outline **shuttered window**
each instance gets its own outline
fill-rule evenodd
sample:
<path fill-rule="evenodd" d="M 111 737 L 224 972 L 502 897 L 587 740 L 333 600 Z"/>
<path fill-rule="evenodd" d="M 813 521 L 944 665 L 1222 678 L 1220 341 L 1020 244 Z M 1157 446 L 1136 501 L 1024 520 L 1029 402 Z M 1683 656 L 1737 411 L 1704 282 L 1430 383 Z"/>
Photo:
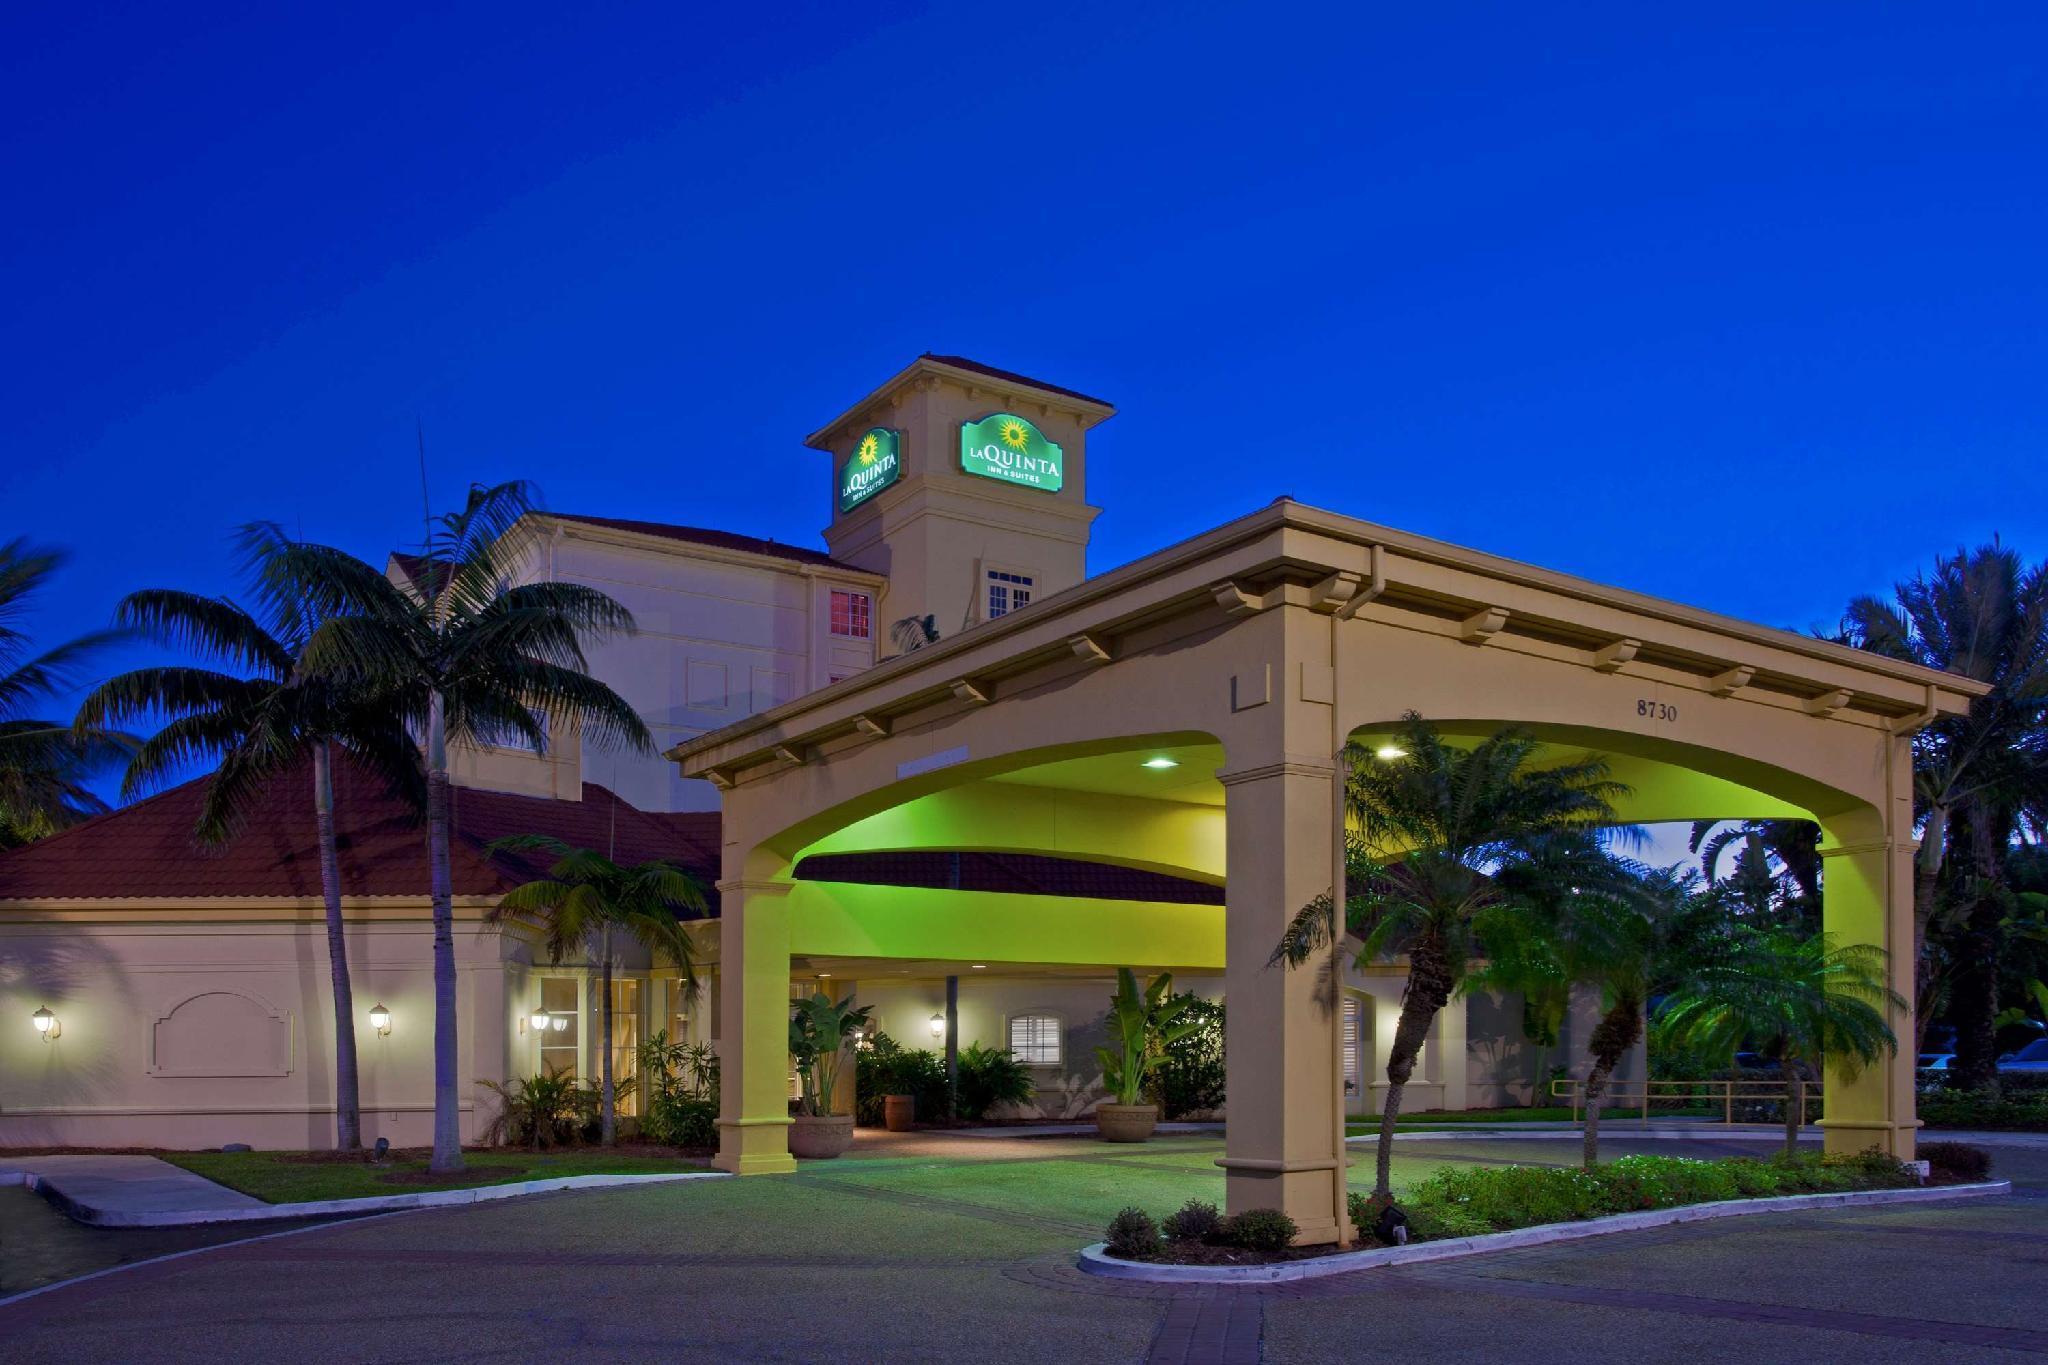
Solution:
<path fill-rule="evenodd" d="M 1021 1062 L 1028 1065 L 1053 1066 L 1061 1064 L 1063 1031 L 1060 1018 L 1050 1015 L 1020 1015 L 1011 1017 L 1009 1028 L 1009 1050 Z"/>

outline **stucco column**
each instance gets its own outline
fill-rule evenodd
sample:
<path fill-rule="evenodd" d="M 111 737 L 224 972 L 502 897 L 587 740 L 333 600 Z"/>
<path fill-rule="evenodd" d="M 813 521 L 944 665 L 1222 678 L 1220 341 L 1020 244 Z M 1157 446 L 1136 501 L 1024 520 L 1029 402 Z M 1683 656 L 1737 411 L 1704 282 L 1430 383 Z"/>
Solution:
<path fill-rule="evenodd" d="M 721 1085 L 717 1168 L 743 1175 L 793 1172 L 797 1165 L 789 1153 L 788 1050 L 790 943 L 787 882 L 736 879 L 720 882 L 720 1023 Z"/>
<path fill-rule="evenodd" d="M 1226 1044 L 1228 1057 L 1226 1155 L 1217 1163 L 1226 1170 L 1226 1210 L 1232 1214 L 1255 1208 L 1281 1208 L 1296 1221 L 1302 1244 L 1328 1243 L 1338 1237 L 1338 1183 L 1344 1154 L 1336 1148 L 1336 1041 L 1323 991 L 1327 984 L 1315 964 L 1292 970 L 1266 965 L 1286 926 L 1300 908 L 1329 889 L 1332 853 L 1330 803 L 1334 767 L 1328 760 L 1292 760 L 1218 773 L 1226 796 Z"/>
<path fill-rule="evenodd" d="M 1887 739 L 1889 765 L 1887 809 L 1822 821 L 1823 925 L 1837 944 L 1871 943 L 1886 952 L 1888 982 L 1909 1008 L 1887 1010 L 1899 1046 L 1895 1053 L 1850 1075 L 1831 1060 L 1826 1068 L 1822 1126 L 1826 1151 L 1849 1154 L 1875 1146 L 1902 1160 L 1912 1159 L 1917 1129 L 1913 1016 L 1909 1005 L 1914 996 L 1913 859 L 1917 846 L 1912 825 L 1910 740 L 1903 736 Z"/>

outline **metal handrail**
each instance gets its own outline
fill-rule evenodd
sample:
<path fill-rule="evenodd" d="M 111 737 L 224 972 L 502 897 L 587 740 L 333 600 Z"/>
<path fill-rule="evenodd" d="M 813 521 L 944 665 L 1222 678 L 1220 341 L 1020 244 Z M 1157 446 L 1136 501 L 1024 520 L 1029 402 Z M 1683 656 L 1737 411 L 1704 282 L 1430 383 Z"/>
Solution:
<path fill-rule="evenodd" d="M 1652 1105 L 1659 1100 L 1697 1102 L 1719 1100 L 1724 1124 L 1734 1124 L 1733 1108 L 1737 1099 L 1782 1101 L 1788 1098 L 1788 1084 L 1777 1080 L 1710 1079 L 1706 1080 L 1655 1080 L 1609 1084 L 1603 1088 L 1603 1113 L 1611 1100 L 1617 1108 L 1639 1108 L 1639 1126 L 1648 1127 Z M 1554 1078 L 1550 1084 L 1553 1098 L 1569 1098 L 1573 1124 L 1582 1122 L 1584 1081 L 1572 1078 Z M 1802 1126 L 1807 1120 L 1810 1103 L 1823 1097 L 1823 1083 L 1801 1079 L 1792 1083 L 1790 1100 L 1798 1105 Z"/>

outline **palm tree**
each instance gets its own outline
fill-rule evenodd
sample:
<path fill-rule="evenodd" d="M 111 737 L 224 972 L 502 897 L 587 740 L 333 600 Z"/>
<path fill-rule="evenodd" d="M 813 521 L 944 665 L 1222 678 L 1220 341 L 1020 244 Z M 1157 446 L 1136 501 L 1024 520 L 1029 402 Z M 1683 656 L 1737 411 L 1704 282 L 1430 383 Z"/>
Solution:
<path fill-rule="evenodd" d="M 343 923 L 334 808 L 333 764 L 336 748 L 346 751 L 417 807 L 424 799 L 418 750 L 399 716 L 379 702 L 334 683 L 302 676 L 300 663 L 318 620 L 305 597 L 284 591 L 275 568 L 294 548 L 276 525 L 258 522 L 243 527 L 238 537 L 255 591 L 255 614 L 228 599 L 157 588 L 131 593 L 116 608 L 120 624 L 161 642 L 191 650 L 230 670 L 166 665 L 123 673 L 95 687 L 82 704 L 76 724 L 85 728 L 163 716 L 167 723 L 138 748 L 122 782 L 126 800 L 201 760 L 218 761 L 206 785 L 195 834 L 203 844 L 225 843 L 276 776 L 310 760 L 335 1027 L 337 1148 L 347 1152 L 361 1147 L 359 1085 L 352 991 Z"/>
<path fill-rule="evenodd" d="M 107 805 L 88 785 L 93 778 L 133 753 L 134 740 L 125 734 L 92 727 L 79 728 L 31 715 L 28 709 L 71 686 L 94 655 L 125 637 L 121 630 L 95 631 L 30 657 L 28 635 L 16 624 L 28 611 L 32 600 L 64 561 L 63 553 L 14 540 L 0 545 L 0 849 L 22 845 L 107 810 Z"/>
<path fill-rule="evenodd" d="M 1838 945 L 1825 933 L 1807 937 L 1739 925 L 1687 973 L 1685 984 L 1661 1003 L 1655 1025 L 1661 1042 L 1677 1048 L 1694 1048 L 1727 1055 L 1748 1044 L 1778 1064 L 1786 1087 L 1785 1151 L 1793 1153 L 1804 1118 L 1800 1084 L 1807 1075 L 1817 1074 L 1824 1057 L 1847 1076 L 1897 1050 L 1897 1040 L 1886 1019 L 1887 1007 L 1905 1009 L 1908 1003 L 1886 984 L 1886 953 L 1870 944 Z"/>
<path fill-rule="evenodd" d="M 402 586 L 378 574 L 337 567 L 331 554 L 309 546 L 280 572 L 326 609 L 306 652 L 307 671 L 384 696 L 425 744 L 431 901 L 434 925 L 436 1102 L 431 1170 L 444 1173 L 462 1168 L 457 1090 L 457 1031 L 450 862 L 451 814 L 448 767 L 449 743 L 515 741 L 542 752 L 548 743 L 547 718 L 579 730 L 593 744 L 653 752 L 646 725 L 622 697 L 588 674 L 584 643 L 633 632 L 631 613 L 605 593 L 587 586 L 558 581 L 512 582 L 535 542 L 525 518 L 535 505 L 526 483 L 473 486 L 462 509 L 430 520 L 420 571 Z"/>
<path fill-rule="evenodd" d="M 1513 901 L 1507 913 L 1489 912 L 1480 929 L 1489 959 L 1469 977 L 1467 986 L 1555 994 L 1579 983 L 1600 990 L 1603 1014 L 1587 1040 L 1588 1062 L 1584 1087 L 1583 1163 L 1589 1170 L 1597 1163 L 1599 1123 L 1607 1082 L 1642 1036 L 1645 1008 L 1669 966 L 1668 948 L 1691 884 L 1673 872 L 1658 872 L 1610 852 L 1593 832 L 1578 830 L 1534 842 L 1528 857 L 1503 866 L 1499 875 Z"/>
<path fill-rule="evenodd" d="M 1927 940 L 1951 843 L 1951 826 L 1960 815 L 1976 832 L 1972 872 L 1986 905 L 1978 918 L 1996 921 L 1993 890 L 2000 878 L 1994 863 L 2010 840 L 2010 814 L 2031 800 L 2024 792 L 2014 791 L 2016 772 L 2034 768 L 2034 777 L 2019 784 L 2039 788 L 2038 766 L 2013 761 L 2038 752 L 2044 715 L 2048 713 L 2048 564 L 2026 567 L 2016 552 L 1994 543 L 1937 559 L 1933 572 L 1896 585 L 1892 601 L 1866 596 L 1852 600 L 1844 617 L 1842 637 L 1859 647 L 1988 683 L 1992 690 L 1972 700 L 1964 716 L 1935 719 L 1914 737 L 1916 814 L 1923 832 L 1914 870 L 1916 1043 L 1923 1037 L 1933 1006 Z M 1995 1084 L 1996 1070 L 1983 1029 L 1964 1029 L 1959 1040 L 1971 1055 L 1958 1058 L 1963 1079 Z M 1985 963 L 1986 977 L 1958 996 L 1987 1016 L 1996 1010 L 1995 998 L 1974 999 L 1995 976 L 1995 963 Z"/>
<path fill-rule="evenodd" d="M 485 917 L 496 926 L 518 917 L 538 925 L 551 961 L 557 964 L 571 947 L 594 948 L 601 968 L 601 1143 L 612 1146 L 616 1136 L 615 1083 L 613 1064 L 613 990 L 615 935 L 623 934 L 682 969 L 686 998 L 694 998 L 699 988 L 695 947 L 678 915 L 679 910 L 700 914 L 707 908 L 700 881 L 673 863 L 657 859 L 623 867 L 608 856 L 543 835 L 521 835 L 498 840 L 489 845 L 489 852 L 541 852 L 554 859 L 546 877 L 529 881 L 507 893 Z"/>
<path fill-rule="evenodd" d="M 1409 973 L 1387 1067 L 1388 1088 L 1378 1148 L 1376 1194 L 1389 1197 L 1392 1144 L 1403 1093 L 1435 1018 L 1462 983 L 1483 947 L 1482 930 L 1526 909 L 1528 889 L 1501 875 L 1508 869 L 1533 862 L 1545 839 L 1613 822 L 1612 802 L 1629 790 L 1609 777 L 1605 760 L 1590 756 L 1556 763 L 1542 762 L 1540 742 L 1526 729 L 1503 728 L 1467 750 L 1449 745 L 1429 723 L 1411 711 L 1394 737 L 1401 756 L 1384 760 L 1355 740 L 1345 747 L 1347 817 L 1358 829 L 1349 843 L 1343 930 L 1362 940 L 1356 960 L 1362 965 L 1393 951 L 1408 955 Z M 1297 968 L 1329 945 L 1338 930 L 1332 897 L 1326 894 L 1299 910 L 1270 959 Z"/>
<path fill-rule="evenodd" d="M 908 654 L 940 639 L 940 633 L 935 623 L 935 615 L 927 614 L 922 616 L 905 617 L 894 622 L 890 628 L 890 637 L 899 654 Z"/>
<path fill-rule="evenodd" d="M 1789 917 L 1817 930 L 1821 903 L 1821 864 L 1818 825 L 1805 820 L 1755 820 L 1736 822 L 1706 820 L 1693 822 L 1688 849 L 1698 856 L 1707 881 L 1717 881 L 1721 856 L 1732 847 L 1736 850 L 1735 881 L 1745 889 L 1744 901 L 1766 916 Z"/>

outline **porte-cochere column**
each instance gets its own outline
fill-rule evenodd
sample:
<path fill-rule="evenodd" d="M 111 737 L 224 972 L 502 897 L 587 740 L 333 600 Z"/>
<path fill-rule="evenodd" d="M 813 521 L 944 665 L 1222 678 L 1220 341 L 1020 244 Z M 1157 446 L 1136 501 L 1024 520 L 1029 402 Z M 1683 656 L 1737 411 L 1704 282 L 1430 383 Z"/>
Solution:
<path fill-rule="evenodd" d="M 1318 997 L 1322 974 L 1312 966 L 1289 970 L 1266 963 L 1295 912 L 1328 889 L 1332 871 L 1332 765 L 1327 759 L 1292 759 L 1222 772 L 1227 823 L 1226 944 L 1227 1121 L 1225 1157 L 1227 1213 L 1278 1207 L 1296 1220 L 1302 1244 L 1327 1243 L 1338 1238 L 1344 1154 L 1337 1139 L 1336 1037 L 1328 1005 Z"/>
<path fill-rule="evenodd" d="M 790 882 L 764 879 L 733 878 L 720 882 L 721 1083 L 718 1152 L 714 1165 L 740 1175 L 784 1173 L 797 1169 L 789 1150 L 789 1072 Z"/>
<path fill-rule="evenodd" d="M 1912 1159 L 1919 1122 L 1916 1115 L 1914 1002 L 1913 860 L 1917 845 L 1913 830 L 1911 746 L 1905 735 L 1885 740 L 1889 793 L 1883 807 L 1822 821 L 1823 925 L 1837 945 L 1868 943 L 1886 952 L 1888 983 L 1909 1005 L 1888 1012 L 1898 1043 L 1896 1054 L 1851 1072 L 1831 1059 L 1825 1076 L 1823 1129 L 1826 1151 L 1851 1154 L 1874 1146 L 1902 1160 Z"/>

